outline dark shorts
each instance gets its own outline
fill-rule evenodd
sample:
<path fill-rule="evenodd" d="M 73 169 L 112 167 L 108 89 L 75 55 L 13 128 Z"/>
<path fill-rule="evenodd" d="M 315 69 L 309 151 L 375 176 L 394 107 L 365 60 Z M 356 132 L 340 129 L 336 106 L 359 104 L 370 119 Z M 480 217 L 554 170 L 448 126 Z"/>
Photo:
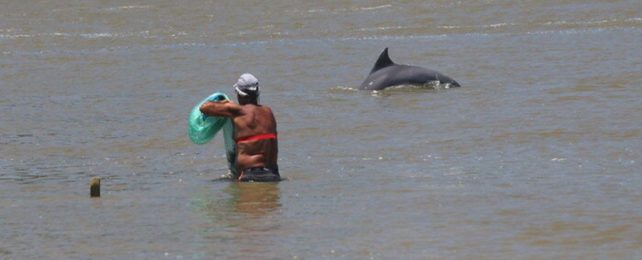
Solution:
<path fill-rule="evenodd" d="M 280 177 L 278 169 L 272 169 L 264 167 L 256 167 L 252 168 L 248 168 L 243 170 L 241 175 L 238 180 L 246 182 L 250 181 L 259 182 L 267 182 L 280 181 Z"/>

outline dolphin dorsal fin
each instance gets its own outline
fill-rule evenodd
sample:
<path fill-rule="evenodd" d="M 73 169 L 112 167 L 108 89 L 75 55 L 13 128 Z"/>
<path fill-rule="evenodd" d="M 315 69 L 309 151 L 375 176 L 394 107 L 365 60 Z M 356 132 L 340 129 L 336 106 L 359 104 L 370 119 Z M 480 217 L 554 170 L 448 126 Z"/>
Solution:
<path fill-rule="evenodd" d="M 383 52 L 380 55 L 370 73 L 372 73 L 383 68 L 390 66 L 395 64 L 390 58 L 388 54 L 388 48 L 385 48 Z"/>

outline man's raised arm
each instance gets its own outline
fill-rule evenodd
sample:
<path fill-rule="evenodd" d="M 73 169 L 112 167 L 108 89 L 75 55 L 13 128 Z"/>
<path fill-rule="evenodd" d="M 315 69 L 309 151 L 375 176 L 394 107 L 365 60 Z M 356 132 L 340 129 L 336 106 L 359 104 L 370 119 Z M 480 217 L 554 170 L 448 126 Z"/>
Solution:
<path fill-rule="evenodd" d="M 230 118 L 239 116 L 241 113 L 241 106 L 233 102 L 227 100 L 223 101 L 212 101 L 204 103 L 200 108 L 200 111 L 206 115 L 211 116 L 226 117 L 230 117 Z"/>

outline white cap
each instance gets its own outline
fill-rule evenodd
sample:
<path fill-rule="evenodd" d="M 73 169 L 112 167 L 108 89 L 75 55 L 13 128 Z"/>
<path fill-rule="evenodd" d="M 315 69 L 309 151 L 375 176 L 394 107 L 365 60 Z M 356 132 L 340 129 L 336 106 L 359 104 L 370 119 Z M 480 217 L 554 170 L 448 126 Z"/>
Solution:
<path fill-rule="evenodd" d="M 234 87 L 236 92 L 241 96 L 247 96 L 252 95 L 258 97 L 260 93 L 258 80 L 256 77 L 249 73 L 243 73 L 239 78 L 237 82 L 232 86 Z"/>

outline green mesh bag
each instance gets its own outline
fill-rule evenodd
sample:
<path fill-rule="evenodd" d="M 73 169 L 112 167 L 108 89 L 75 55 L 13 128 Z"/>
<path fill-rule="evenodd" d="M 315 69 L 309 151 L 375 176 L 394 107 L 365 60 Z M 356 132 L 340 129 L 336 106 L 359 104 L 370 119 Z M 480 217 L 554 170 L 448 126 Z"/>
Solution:
<path fill-rule="evenodd" d="M 235 154 L 236 144 L 233 137 L 234 131 L 234 127 L 230 118 L 221 117 L 207 116 L 200 112 L 200 108 L 205 102 L 212 101 L 230 100 L 228 96 L 223 93 L 217 92 L 202 101 L 193 108 L 188 119 L 188 135 L 191 141 L 196 144 L 205 144 L 215 137 L 215 136 L 222 128 L 223 132 L 224 144 L 228 163 L 228 167 L 233 176 L 238 176 L 238 173 L 236 169 L 236 156 Z"/>
<path fill-rule="evenodd" d="M 224 143 L 226 152 L 226 156 L 228 163 L 228 167 L 233 176 L 238 177 L 238 173 L 236 167 L 236 143 L 234 140 L 234 125 L 229 118 L 222 126 L 223 131 Z"/>
<path fill-rule="evenodd" d="M 198 144 L 204 144 L 210 141 L 222 128 L 227 122 L 231 125 L 230 118 L 209 116 L 202 114 L 200 108 L 205 102 L 212 101 L 216 101 L 229 100 L 228 96 L 223 93 L 218 92 L 209 96 L 209 97 L 202 101 L 193 108 L 188 119 L 188 135 L 193 143 Z"/>

